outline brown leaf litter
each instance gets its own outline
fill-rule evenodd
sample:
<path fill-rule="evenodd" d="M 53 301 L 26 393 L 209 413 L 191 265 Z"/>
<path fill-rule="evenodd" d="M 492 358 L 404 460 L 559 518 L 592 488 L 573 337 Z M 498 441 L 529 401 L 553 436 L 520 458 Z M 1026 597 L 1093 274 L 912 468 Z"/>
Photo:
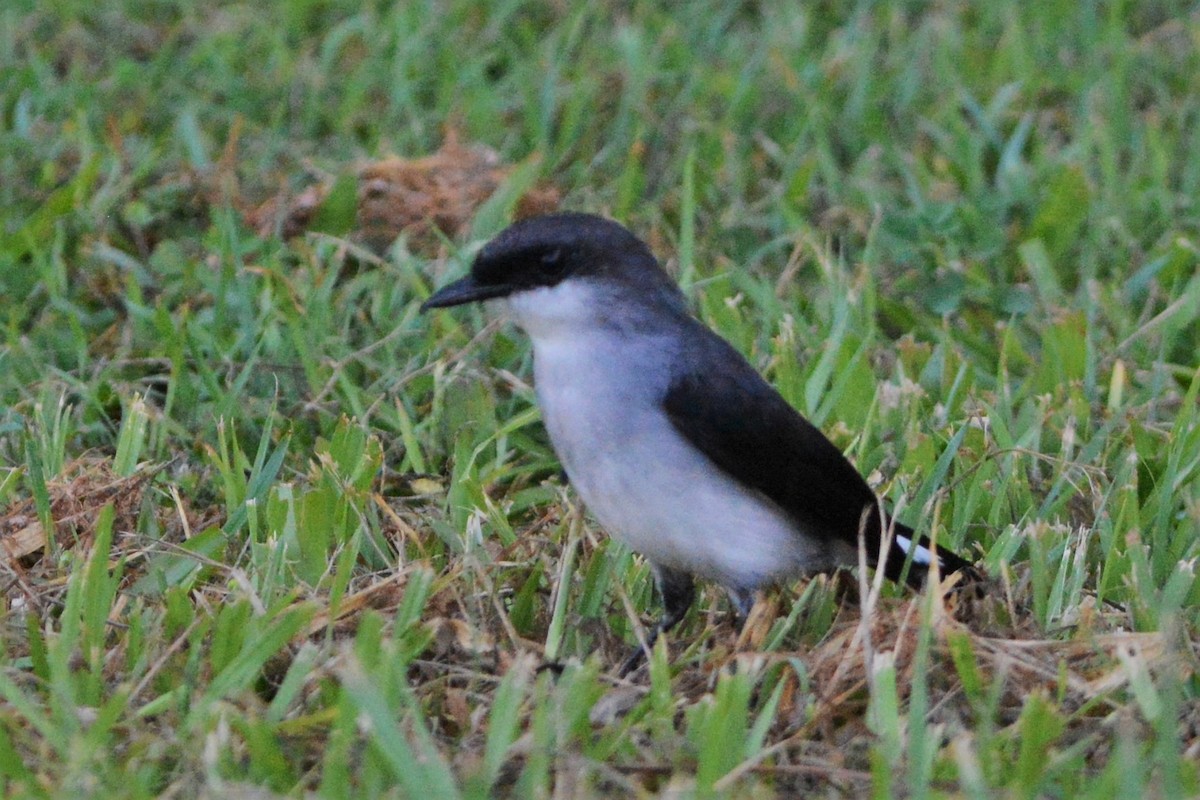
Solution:
<path fill-rule="evenodd" d="M 137 533 L 139 516 L 144 512 L 143 498 L 153 478 L 168 465 L 146 465 L 130 476 L 116 475 L 110 457 L 88 453 L 67 463 L 58 475 L 45 481 L 53 529 L 47 532 L 31 496 L 23 496 L 0 509 L 0 597 L 7 611 L 18 605 L 41 610 L 55 606 L 67 583 L 66 563 L 55 556 L 63 550 L 91 548 L 103 507 L 113 506 L 113 535 L 110 560 L 123 559 L 126 565 L 125 581 L 132 581 L 137 573 L 136 566 L 162 542 L 149 543 Z M 197 530 L 211 523 L 194 515 L 182 497 L 175 493 L 173 505 L 156 504 L 151 510 L 158 518 L 164 541 L 185 539 L 186 529 Z"/>
<path fill-rule="evenodd" d="M 420 251 L 435 251 L 442 237 L 455 238 L 466 232 L 475 214 L 511 174 L 514 167 L 503 162 L 495 151 L 481 144 L 462 144 L 453 128 L 448 130 L 440 148 L 435 153 L 415 158 L 392 156 L 360 165 L 355 171 L 358 188 L 355 236 L 372 249 L 383 249 L 402 234 L 408 235 L 411 246 Z M 247 223 L 264 239 L 277 233 L 287 239 L 301 234 L 310 226 L 335 183 L 331 178 L 291 195 L 284 192 L 242 212 Z M 515 214 L 519 218 L 549 212 L 558 208 L 561 196 L 555 187 L 542 183 L 527 191 L 518 201 Z"/>
<path fill-rule="evenodd" d="M 120 477 L 113 472 L 111 459 L 94 456 L 85 456 L 68 463 L 60 475 L 47 481 L 47 489 L 50 499 L 50 515 L 54 522 L 53 546 L 60 549 L 89 545 L 95 532 L 95 524 L 100 511 L 105 505 L 112 504 L 114 508 L 114 525 L 117 530 L 134 530 L 144 490 L 154 472 L 140 472 L 128 477 Z M 0 517 L 0 555 L 9 563 L 42 552 L 51 541 L 39 518 L 32 498 L 26 498 L 11 505 Z"/>

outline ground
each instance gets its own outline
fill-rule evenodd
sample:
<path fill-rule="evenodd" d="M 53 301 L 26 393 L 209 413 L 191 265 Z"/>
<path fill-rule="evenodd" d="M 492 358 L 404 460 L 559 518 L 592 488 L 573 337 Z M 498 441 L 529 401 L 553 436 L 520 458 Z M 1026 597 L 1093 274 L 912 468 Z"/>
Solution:
<path fill-rule="evenodd" d="M 730 3 L 218 2 L 9 2 L 0 9 L 0 571 L 6 612 L 0 630 L 0 774 L 5 796 L 435 797 L 762 796 L 1179 797 L 1200 794 L 1200 591 L 1193 568 L 1200 549 L 1200 83 L 1200 16 L 1186 3 Z M 978 563 L 991 579 L 981 587 L 932 585 L 920 594 L 875 582 L 869 569 L 808 577 L 764 596 L 740 638 L 712 586 L 641 672 L 620 680 L 614 669 L 659 612 L 646 563 L 605 537 L 564 483 L 533 403 L 528 342 L 478 309 L 422 317 L 421 300 L 466 269 L 475 248 L 515 217 L 557 208 L 607 213 L 643 236 L 681 283 L 699 316 L 733 343 L 855 462 L 900 518 Z"/>

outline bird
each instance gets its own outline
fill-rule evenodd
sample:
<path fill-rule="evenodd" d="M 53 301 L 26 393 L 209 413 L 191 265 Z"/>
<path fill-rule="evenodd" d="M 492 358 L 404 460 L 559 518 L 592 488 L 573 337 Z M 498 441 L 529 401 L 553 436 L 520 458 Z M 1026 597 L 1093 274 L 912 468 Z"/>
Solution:
<path fill-rule="evenodd" d="M 620 669 L 624 675 L 636 668 L 649 646 L 683 619 L 695 599 L 697 579 L 717 584 L 727 592 L 740 628 L 745 622 L 758 592 L 801 575 L 857 564 L 860 532 L 870 565 L 881 564 L 886 577 L 920 588 L 935 560 L 940 574 L 976 575 L 970 562 L 921 536 L 886 513 L 869 485 L 836 445 L 788 403 L 735 348 L 691 313 L 686 297 L 643 241 L 617 221 L 589 213 L 561 212 L 518 220 L 486 243 L 474 258 L 468 275 L 436 291 L 420 306 L 422 311 L 495 300 L 532 341 L 535 394 L 549 438 L 569 482 L 604 530 L 647 559 L 664 606 L 661 618 Z"/>

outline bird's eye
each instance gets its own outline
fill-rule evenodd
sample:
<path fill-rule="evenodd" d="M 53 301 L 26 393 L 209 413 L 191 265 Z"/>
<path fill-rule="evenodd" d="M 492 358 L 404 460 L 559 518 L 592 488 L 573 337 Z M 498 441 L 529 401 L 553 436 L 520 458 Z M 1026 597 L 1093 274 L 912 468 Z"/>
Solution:
<path fill-rule="evenodd" d="M 547 278 L 555 278 L 561 276 L 565 270 L 566 266 L 566 261 L 563 257 L 562 248 L 556 248 L 543 252 L 540 257 L 539 271 Z"/>

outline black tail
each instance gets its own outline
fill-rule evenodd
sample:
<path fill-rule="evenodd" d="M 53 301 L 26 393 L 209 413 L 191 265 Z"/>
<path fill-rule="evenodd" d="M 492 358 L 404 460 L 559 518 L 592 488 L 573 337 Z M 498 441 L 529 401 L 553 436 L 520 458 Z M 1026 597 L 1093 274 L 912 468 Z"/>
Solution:
<path fill-rule="evenodd" d="M 938 571 L 943 578 L 954 573 L 962 573 L 965 580 L 972 581 L 980 579 L 981 575 L 969 561 L 940 546 L 935 549 L 929 539 L 923 535 L 916 535 L 911 528 L 895 521 L 892 539 L 884 564 L 884 574 L 891 580 L 899 582 L 903 579 L 911 586 L 918 589 L 923 586 L 935 554 L 938 561 Z M 878 564 L 878 542 L 872 556 Z M 910 559 L 909 550 L 914 550 Z"/>

